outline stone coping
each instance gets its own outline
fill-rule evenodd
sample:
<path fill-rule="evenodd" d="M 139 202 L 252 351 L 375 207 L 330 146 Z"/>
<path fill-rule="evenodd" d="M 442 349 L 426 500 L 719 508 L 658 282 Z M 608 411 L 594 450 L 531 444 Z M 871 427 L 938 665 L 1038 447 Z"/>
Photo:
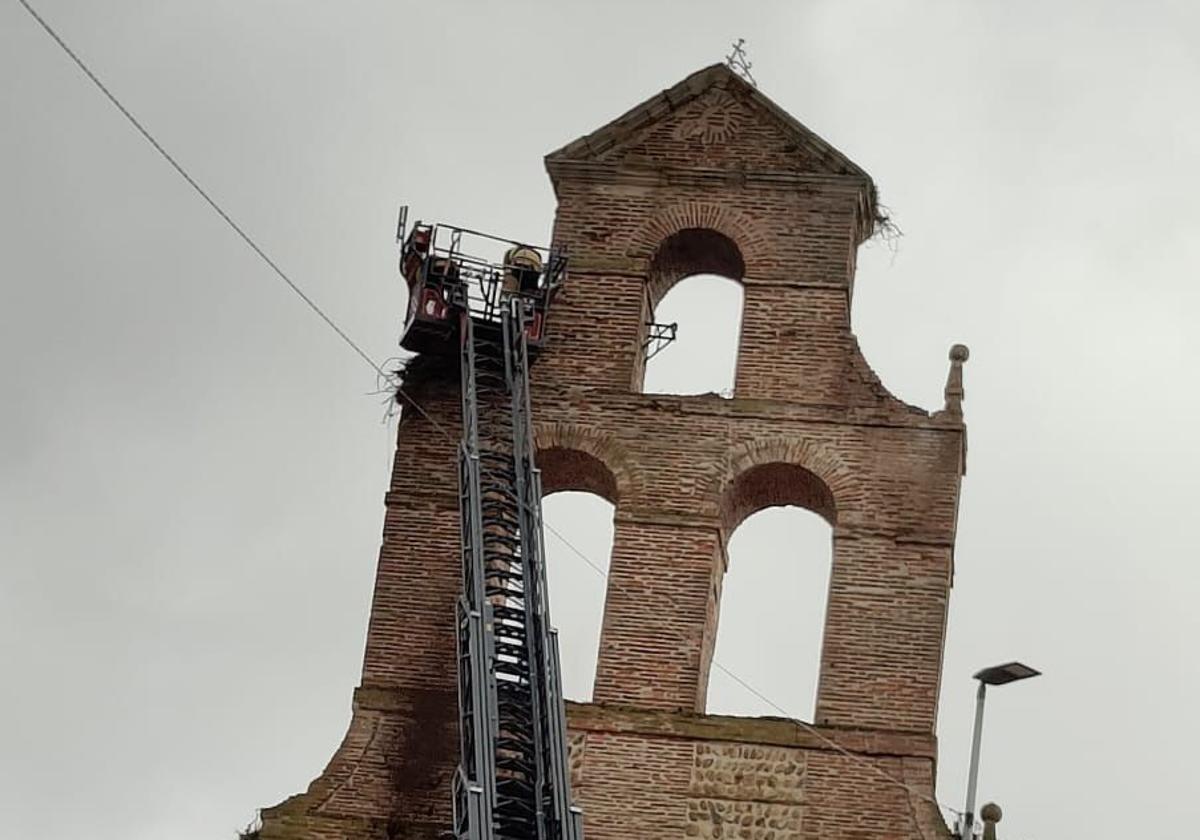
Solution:
<path fill-rule="evenodd" d="M 567 701 L 568 728 L 576 731 L 638 734 L 661 738 L 742 743 L 836 752 L 829 740 L 852 752 L 859 754 L 937 760 L 937 741 L 935 736 L 921 733 L 822 726 L 814 726 L 792 719 L 777 717 L 747 717 L 648 710 L 616 705 Z M 410 708 L 416 695 L 435 695 L 447 702 L 458 702 L 454 689 L 374 687 L 361 685 L 354 692 L 355 705 L 360 709 L 395 713 Z"/>
<path fill-rule="evenodd" d="M 567 702 L 568 727 L 574 731 L 636 734 L 675 739 L 731 742 L 831 752 L 838 751 L 827 741 L 832 741 L 848 751 L 858 754 L 937 760 L 937 742 L 935 736 L 917 733 L 832 727 L 812 727 L 793 719 L 770 717 L 745 717 L 645 710 L 604 704 Z"/>

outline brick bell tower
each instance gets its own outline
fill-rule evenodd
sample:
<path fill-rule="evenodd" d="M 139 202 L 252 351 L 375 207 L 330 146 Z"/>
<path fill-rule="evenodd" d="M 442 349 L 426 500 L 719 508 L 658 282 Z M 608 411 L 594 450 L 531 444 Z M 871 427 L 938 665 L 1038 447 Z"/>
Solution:
<path fill-rule="evenodd" d="M 936 715 L 965 435 L 961 412 L 963 346 L 953 348 L 945 407 L 931 414 L 891 396 L 865 362 L 849 325 L 857 249 L 878 222 L 875 187 L 867 174 L 723 65 L 703 69 L 545 159 L 559 201 L 553 238 L 570 252 L 569 276 L 549 318 L 546 344 L 532 369 L 537 455 L 545 493 L 586 489 L 615 505 L 615 528 L 593 703 L 568 705 L 572 784 L 588 840 L 920 838 L 950 837 L 934 803 Z M 435 365 L 415 364 L 404 387 L 429 416 L 405 409 L 401 418 L 363 667 L 348 734 L 323 773 L 305 792 L 263 812 L 262 838 L 434 838 L 451 828 L 451 779 L 457 762 L 455 604 L 460 585 L 456 443 L 461 411 L 457 379 Z M 833 527 L 833 552 L 815 722 L 705 715 L 704 703 L 719 614 L 728 536 L 746 516 L 776 505 L 800 505 L 823 516 Z M 742 282 L 744 305 L 734 397 L 641 394 L 648 326 L 655 306 L 677 280 L 711 272 Z"/>

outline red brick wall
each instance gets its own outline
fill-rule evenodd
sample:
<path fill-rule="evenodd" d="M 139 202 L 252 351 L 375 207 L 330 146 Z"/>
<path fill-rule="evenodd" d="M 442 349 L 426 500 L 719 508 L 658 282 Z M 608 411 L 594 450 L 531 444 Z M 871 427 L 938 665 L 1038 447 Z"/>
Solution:
<path fill-rule="evenodd" d="M 574 704 L 568 709 L 573 728 L 571 743 L 572 787 L 585 812 L 587 840 L 623 840 L 628 837 L 775 840 L 779 838 L 842 838 L 846 840 L 886 840 L 947 838 L 938 808 L 922 794 L 930 789 L 936 745 L 931 737 L 880 733 L 866 730 L 804 730 L 785 720 L 700 716 Z M 853 758 L 835 750 L 826 739 L 833 737 L 855 754 Z"/>
<path fill-rule="evenodd" d="M 932 805 L 935 720 L 965 432 L 957 412 L 926 413 L 892 398 L 863 359 L 849 327 L 855 248 L 872 226 L 874 191 L 865 175 L 727 73 L 710 68 L 548 160 L 559 202 L 553 237 L 571 253 L 570 278 L 550 313 L 548 345 L 535 364 L 533 399 L 547 492 L 567 488 L 597 491 L 614 503 L 616 524 L 593 705 L 572 706 L 572 764 L 590 838 L 728 837 L 721 825 L 740 824 L 738 837 L 824 838 L 935 837 L 945 832 Z M 459 575 L 454 443 L 405 406 L 400 429 L 360 688 L 347 740 L 309 792 L 265 812 L 264 838 L 317 837 L 343 819 L 347 837 L 431 837 L 448 826 L 450 774 L 455 763 L 453 607 Z M 808 506 L 832 521 L 834 544 L 815 724 L 858 753 L 850 759 L 794 725 L 703 716 L 730 528 L 771 503 Z M 745 301 L 735 397 L 641 395 L 645 320 L 673 282 L 718 265 L 745 285 Z M 459 404 L 453 377 L 436 376 L 410 389 L 439 424 L 457 436 Z M 699 229 L 708 232 L 666 255 L 658 251 L 665 239 Z"/>

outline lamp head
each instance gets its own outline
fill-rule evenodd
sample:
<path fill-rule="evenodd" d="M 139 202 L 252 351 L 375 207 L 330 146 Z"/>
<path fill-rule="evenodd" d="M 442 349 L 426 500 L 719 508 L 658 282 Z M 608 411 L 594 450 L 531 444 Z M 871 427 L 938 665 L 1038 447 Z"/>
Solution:
<path fill-rule="evenodd" d="M 973 678 L 987 685 L 997 686 L 1040 675 L 1040 671 L 1018 662 L 1012 662 L 987 668 L 976 673 Z"/>

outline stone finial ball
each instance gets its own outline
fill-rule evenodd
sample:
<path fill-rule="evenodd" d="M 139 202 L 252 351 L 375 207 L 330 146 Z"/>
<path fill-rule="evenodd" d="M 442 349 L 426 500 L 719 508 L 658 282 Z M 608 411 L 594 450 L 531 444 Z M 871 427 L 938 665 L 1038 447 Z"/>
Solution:
<path fill-rule="evenodd" d="M 988 803 L 983 805 L 980 811 L 981 819 L 986 822 L 997 823 L 1002 820 L 1002 810 L 996 803 Z"/>
<path fill-rule="evenodd" d="M 951 361 L 961 363 L 966 362 L 969 357 L 969 350 L 967 346 L 963 344 L 955 344 L 950 348 L 949 357 Z"/>

